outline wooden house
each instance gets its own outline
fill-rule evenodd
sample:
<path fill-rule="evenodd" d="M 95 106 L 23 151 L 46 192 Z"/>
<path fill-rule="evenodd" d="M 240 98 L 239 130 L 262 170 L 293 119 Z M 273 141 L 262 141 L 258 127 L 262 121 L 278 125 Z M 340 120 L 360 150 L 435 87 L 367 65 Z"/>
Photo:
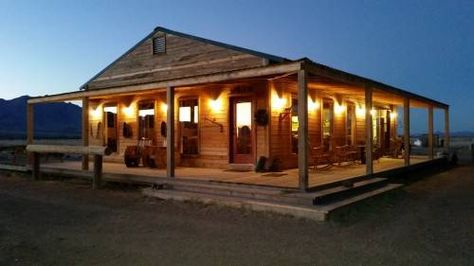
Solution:
<path fill-rule="evenodd" d="M 190 167 L 227 169 L 254 168 L 261 157 L 267 158 L 266 166 L 282 169 L 298 169 L 298 187 L 303 190 L 308 189 L 308 175 L 314 163 L 316 154 L 333 154 L 345 147 L 352 147 L 359 161 L 363 156 L 367 175 L 373 174 L 373 161 L 377 156 L 388 155 L 403 143 L 405 147 L 409 147 L 410 125 L 410 107 L 426 108 L 429 114 L 428 157 L 433 159 L 433 108 L 445 109 L 446 121 L 446 149 L 449 143 L 448 105 L 395 87 L 319 64 L 307 58 L 292 60 L 194 36 L 161 27 L 157 27 L 146 37 L 84 84 L 78 91 L 32 98 L 28 102 L 28 142 L 33 143 L 33 104 L 82 99 L 83 109 L 83 145 L 106 146 L 114 153 L 105 160 L 123 163 L 127 147 L 155 147 L 155 154 L 161 154 L 167 177 L 174 177 L 176 167 Z M 403 132 L 397 132 L 398 110 L 403 110 Z M 410 156 L 408 148 L 400 159 L 404 166 L 410 165 Z M 83 167 L 87 168 L 87 156 Z M 402 143 L 399 137 L 404 135 Z"/>

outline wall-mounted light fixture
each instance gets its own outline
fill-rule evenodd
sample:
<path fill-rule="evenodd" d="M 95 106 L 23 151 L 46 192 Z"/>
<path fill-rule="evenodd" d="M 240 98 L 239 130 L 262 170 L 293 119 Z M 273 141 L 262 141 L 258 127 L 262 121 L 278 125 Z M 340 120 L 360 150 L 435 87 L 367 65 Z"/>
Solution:
<path fill-rule="evenodd" d="M 92 119 L 95 120 L 100 120 L 102 117 L 102 110 L 101 106 L 97 106 L 96 108 L 92 108 L 89 113 Z"/>
<path fill-rule="evenodd" d="M 373 107 L 370 112 L 371 116 L 374 117 L 376 115 L 376 111 Z"/>
<path fill-rule="evenodd" d="M 390 112 L 390 118 L 391 120 L 395 120 L 398 116 L 398 113 L 394 111 Z"/>
<path fill-rule="evenodd" d="M 356 104 L 356 116 L 359 117 L 365 117 L 366 111 L 365 106 L 361 104 Z"/>
<path fill-rule="evenodd" d="M 123 114 L 128 118 L 130 118 L 134 117 L 134 109 L 132 105 L 130 103 L 130 105 L 123 108 L 122 109 Z"/>
<path fill-rule="evenodd" d="M 314 111 L 319 109 L 320 108 L 320 104 L 318 100 L 317 99 L 313 101 L 311 97 L 309 95 L 308 97 L 308 110 L 310 111 Z"/>
<path fill-rule="evenodd" d="M 346 106 L 343 104 L 339 104 L 336 102 L 335 101 L 334 107 L 334 111 L 336 115 L 340 115 L 341 114 L 346 110 Z"/>
<path fill-rule="evenodd" d="M 221 111 L 223 107 L 223 103 L 221 97 L 219 97 L 215 99 L 209 99 L 209 106 L 212 112 L 216 113 Z"/>
<path fill-rule="evenodd" d="M 160 107 L 162 112 L 165 114 L 166 114 L 168 109 L 168 105 L 167 104 L 163 102 L 164 103 L 161 103 Z"/>
<path fill-rule="evenodd" d="M 272 94 L 271 103 L 272 109 L 280 111 L 286 108 L 287 103 L 287 99 L 283 97 L 279 97 L 277 93 L 276 92 Z"/>

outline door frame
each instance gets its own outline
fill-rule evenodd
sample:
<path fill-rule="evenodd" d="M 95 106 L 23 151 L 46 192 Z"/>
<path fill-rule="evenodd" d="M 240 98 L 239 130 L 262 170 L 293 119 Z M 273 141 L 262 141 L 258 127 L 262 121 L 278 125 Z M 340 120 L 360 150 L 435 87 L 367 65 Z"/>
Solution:
<path fill-rule="evenodd" d="M 229 133 L 228 137 L 229 141 L 229 163 L 255 164 L 256 156 L 256 124 L 253 117 L 256 102 L 254 95 L 243 94 L 245 95 L 235 95 L 229 96 Z M 251 146 L 252 144 L 251 152 L 247 159 L 239 160 L 239 156 L 235 152 L 236 148 L 235 121 L 235 104 L 239 102 L 251 102 Z M 247 156 L 246 154 L 241 157 Z"/>

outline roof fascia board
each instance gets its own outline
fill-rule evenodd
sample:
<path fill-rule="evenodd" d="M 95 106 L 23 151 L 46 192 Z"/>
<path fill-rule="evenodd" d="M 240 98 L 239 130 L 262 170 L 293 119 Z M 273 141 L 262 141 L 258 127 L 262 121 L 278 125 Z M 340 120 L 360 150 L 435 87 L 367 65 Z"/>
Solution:
<path fill-rule="evenodd" d="M 339 81 L 361 86 L 370 86 L 374 88 L 379 89 L 402 96 L 414 99 L 437 106 L 437 107 L 445 109 L 449 108 L 449 105 L 426 97 L 413 93 L 376 81 L 353 74 L 346 72 L 317 63 L 311 61 L 306 59 L 303 59 L 305 65 L 304 67 L 311 73 L 315 75 L 321 75 L 330 78 L 335 79 Z"/>
<path fill-rule="evenodd" d="M 202 84 L 211 83 L 255 77 L 282 74 L 296 71 L 301 69 L 301 62 L 290 62 L 286 63 L 273 65 L 248 69 L 230 71 L 221 73 L 198 76 L 172 80 L 149 83 L 117 87 L 104 88 L 91 90 L 81 91 L 35 97 L 28 98 L 28 103 L 31 104 L 54 102 L 81 99 L 85 97 L 90 97 L 107 95 L 128 93 L 145 91 L 169 87 L 176 87 L 193 86 Z"/>

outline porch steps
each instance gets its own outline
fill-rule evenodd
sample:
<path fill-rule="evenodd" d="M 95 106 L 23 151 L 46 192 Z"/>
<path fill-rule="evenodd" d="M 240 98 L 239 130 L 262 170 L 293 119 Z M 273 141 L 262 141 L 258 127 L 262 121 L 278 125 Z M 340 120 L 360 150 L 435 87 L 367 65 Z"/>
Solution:
<path fill-rule="evenodd" d="M 158 190 L 151 188 L 147 188 L 143 190 L 144 195 L 159 198 L 164 200 L 189 201 L 194 201 L 206 204 L 216 204 L 229 207 L 246 209 L 256 211 L 269 212 L 314 220 L 319 221 L 324 221 L 329 211 L 314 208 L 306 206 L 292 205 L 274 201 L 262 200 L 254 200 L 246 198 L 233 196 L 224 196 L 212 194 L 187 192 L 186 191 L 166 190 Z"/>
<path fill-rule="evenodd" d="M 245 185 L 196 182 L 158 182 L 151 188 L 146 188 L 143 193 L 149 196 L 156 197 L 167 200 L 170 199 L 181 201 L 198 201 L 206 204 L 210 203 L 214 203 L 233 207 L 237 207 L 259 211 L 269 211 L 317 220 L 325 220 L 329 213 L 337 209 L 400 187 L 400 184 L 389 184 L 385 178 L 369 178 L 361 179 L 356 179 L 347 181 L 342 185 L 336 182 L 326 188 L 312 192 L 301 192 L 295 189 L 289 190 L 285 190 L 280 188 L 260 187 Z"/>

